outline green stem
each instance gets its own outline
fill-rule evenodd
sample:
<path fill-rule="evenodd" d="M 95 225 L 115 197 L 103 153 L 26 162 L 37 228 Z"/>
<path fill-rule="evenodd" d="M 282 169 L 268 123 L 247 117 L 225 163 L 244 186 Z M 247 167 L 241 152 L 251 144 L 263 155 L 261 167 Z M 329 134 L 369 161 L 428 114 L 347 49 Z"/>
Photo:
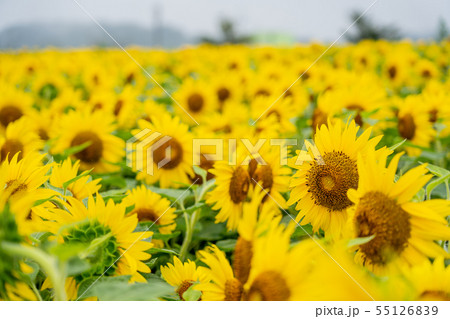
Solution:
<path fill-rule="evenodd" d="M 56 260 L 51 256 L 47 254 L 41 250 L 34 247 L 17 244 L 15 243 L 3 242 L 1 244 L 2 250 L 12 255 L 17 255 L 35 260 L 39 264 L 50 280 L 53 286 L 55 293 L 55 300 L 61 301 L 66 300 L 65 285 L 65 277 L 62 271 L 58 268 L 58 264 Z"/>
<path fill-rule="evenodd" d="M 197 211 L 195 211 L 191 217 L 191 219 L 189 219 L 188 214 L 184 213 L 185 222 L 186 226 L 186 231 L 184 240 L 180 250 L 180 259 L 183 263 L 184 262 L 187 256 L 190 244 L 192 240 L 193 233 L 193 229 L 195 225 L 195 223 L 193 223 L 193 219 L 194 215 L 196 215 Z"/>
<path fill-rule="evenodd" d="M 192 239 L 195 226 L 199 218 L 200 214 L 199 208 L 192 213 L 189 220 L 189 216 L 185 211 L 184 215 L 186 227 L 186 232 L 180 251 L 180 259 L 183 263 L 187 256 Z M 195 204 L 199 203 L 203 198 L 207 191 L 214 185 L 214 181 L 210 181 L 206 184 L 199 188 L 198 193 L 194 193 L 195 199 Z M 181 204 L 182 209 L 184 210 L 184 206 Z"/>

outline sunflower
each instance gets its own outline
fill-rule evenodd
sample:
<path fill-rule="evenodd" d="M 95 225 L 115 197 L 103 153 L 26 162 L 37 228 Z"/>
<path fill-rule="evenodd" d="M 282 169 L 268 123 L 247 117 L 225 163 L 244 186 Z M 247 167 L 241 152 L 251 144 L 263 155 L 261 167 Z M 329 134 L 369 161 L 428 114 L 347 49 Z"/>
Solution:
<path fill-rule="evenodd" d="M 57 116 L 62 114 L 67 113 L 71 110 L 77 110 L 82 108 L 84 104 L 82 100 L 82 91 L 78 90 L 67 88 L 60 93 L 54 100 L 52 100 L 49 106 L 49 110 L 51 110 L 52 114 Z"/>
<path fill-rule="evenodd" d="M 33 101 L 30 95 L 15 88 L 4 85 L 1 82 L 0 99 L 0 132 L 4 132 L 10 123 L 12 123 L 20 118 L 24 115 L 28 113 L 32 107 Z"/>
<path fill-rule="evenodd" d="M 358 161 L 359 183 L 357 189 L 349 189 L 348 197 L 354 205 L 349 211 L 349 217 L 350 233 L 353 238 L 366 237 L 370 239 L 368 242 L 354 247 L 357 251 L 356 260 L 374 271 L 381 273 L 401 263 L 412 265 L 422 262 L 429 257 L 434 258 L 447 254 L 434 240 L 450 240 L 450 229 L 445 218 L 449 214 L 450 206 L 448 201 L 439 199 L 413 203 L 412 198 L 430 179 L 432 175 L 427 175 L 426 163 L 411 169 L 394 182 L 398 163 L 402 154 L 397 154 L 386 169 L 387 154 L 383 154 L 378 161 L 372 153 L 364 158 L 359 154 Z"/>
<path fill-rule="evenodd" d="M 147 161 L 147 151 L 143 155 L 144 171 L 138 173 L 137 180 L 144 180 L 148 184 L 152 184 L 158 181 L 161 188 L 173 187 L 178 188 L 184 185 L 190 185 L 189 176 L 193 176 L 192 159 L 192 136 L 188 129 L 188 125 L 180 122 L 180 119 L 176 117 L 172 118 L 168 112 L 150 117 L 151 122 L 143 120 L 138 120 L 139 129 L 133 131 L 133 134 L 137 134 L 145 129 L 150 129 L 150 134 L 159 133 L 161 135 L 149 142 L 146 147 L 150 147 L 152 151 L 149 159 Z M 153 176 L 146 173 L 146 165 L 153 165 Z M 170 158 L 165 158 L 170 151 Z M 163 162 L 168 159 L 166 163 Z"/>
<path fill-rule="evenodd" d="M 201 283 L 196 285 L 194 289 L 202 291 L 202 300 L 209 301 L 240 301 L 242 297 L 243 287 L 240 281 L 234 276 L 232 268 L 226 257 L 225 253 L 216 246 L 213 245 L 204 250 L 198 252 L 199 260 L 209 267 L 199 267 L 199 270 L 203 271 L 212 281 L 208 283 Z"/>
<path fill-rule="evenodd" d="M 40 101 L 41 104 L 44 104 L 53 100 L 59 96 L 68 86 L 67 82 L 63 75 L 57 72 L 40 72 L 37 76 L 32 83 L 32 91 Z"/>
<path fill-rule="evenodd" d="M 125 142 L 112 134 L 115 128 L 112 123 L 112 119 L 102 112 L 95 112 L 91 113 L 78 111 L 73 111 L 59 119 L 55 129 L 52 133 L 52 137 L 56 139 L 55 144 L 51 149 L 53 154 L 61 154 L 67 149 L 85 144 L 88 145 L 83 149 L 70 156 L 80 161 L 80 166 L 82 170 L 94 168 L 94 172 L 109 172 L 118 170 L 119 168 L 115 163 L 120 162 L 125 154 Z"/>
<path fill-rule="evenodd" d="M 217 109 L 222 110 L 225 104 L 232 102 L 241 102 L 243 98 L 243 92 L 242 88 L 239 83 L 239 80 L 237 74 L 230 72 L 223 73 L 217 74 L 212 75 L 211 84 L 213 92 L 215 92 L 216 97 Z"/>
<path fill-rule="evenodd" d="M 281 160 L 279 152 L 273 151 L 267 143 L 261 147 L 258 154 L 251 154 L 239 147 L 237 151 L 231 154 L 230 159 L 236 160 L 235 164 L 230 163 L 229 159 L 216 162 L 213 169 L 209 170 L 212 174 L 216 176 L 216 188 L 209 193 L 207 199 L 207 204 L 213 204 L 213 210 L 220 210 L 216 217 L 216 222 L 227 222 L 227 229 L 235 229 L 237 228 L 242 216 L 243 205 L 248 198 L 252 198 L 253 189 L 264 189 L 267 194 L 262 200 L 264 205 L 272 206 L 279 205 L 284 208 L 287 207 L 286 202 L 282 194 L 288 190 L 290 168 L 281 165 Z M 269 195 L 274 200 L 268 200 Z"/>
<path fill-rule="evenodd" d="M 183 263 L 180 259 L 174 256 L 173 264 L 169 263 L 165 266 L 160 267 L 162 277 L 172 286 L 176 288 L 176 292 L 181 300 L 184 300 L 183 295 L 190 287 L 197 284 L 208 283 L 209 281 L 206 273 L 201 267 L 197 267 L 193 261 L 189 260 Z"/>
<path fill-rule="evenodd" d="M 173 95 L 173 98 L 181 105 L 173 105 L 176 114 L 181 117 L 185 123 L 194 124 L 194 118 L 197 122 L 201 122 L 206 119 L 205 115 L 217 109 L 218 102 L 217 102 L 210 84 L 207 81 L 187 79 Z"/>
<path fill-rule="evenodd" d="M 30 218 L 30 212 L 31 208 L 35 202 L 37 197 L 45 198 L 46 194 L 40 193 L 41 188 L 33 193 L 28 193 L 21 190 L 18 191 L 14 186 L 15 182 L 11 180 L 10 169 L 16 170 L 16 167 L 12 167 L 3 163 L 0 167 L 0 214 L 1 215 L 0 228 L 5 226 L 8 230 L 0 229 L 0 239 L 4 240 L 10 236 L 16 238 L 29 235 L 36 231 L 38 226 L 35 222 L 33 218 Z M 13 221 L 9 221 L 10 214 Z M 0 286 L 1 284 L 1 277 L 0 279 Z M 7 207 L 10 209 L 5 209 Z"/>
<path fill-rule="evenodd" d="M 176 208 L 171 206 L 170 201 L 164 198 L 148 189 L 143 184 L 131 190 L 127 191 L 127 195 L 121 203 L 127 207 L 133 206 L 133 210 L 128 214 L 135 214 L 140 222 L 150 222 L 158 227 L 158 231 L 162 234 L 171 234 L 174 230 L 176 226 L 175 219 L 177 216 L 175 213 Z M 154 245 L 158 247 L 163 247 L 163 242 L 159 240 L 153 240 Z"/>
<path fill-rule="evenodd" d="M 264 96 L 260 96 L 253 99 L 250 105 L 253 119 L 258 120 L 263 119 L 269 117 L 274 117 L 279 124 L 281 132 L 295 132 L 296 129 L 294 124 L 290 121 L 295 117 L 301 115 L 306 107 L 306 105 L 293 104 L 293 99 L 289 97 L 285 98 L 274 103 L 273 98 Z"/>
<path fill-rule="evenodd" d="M 8 284 L 5 285 L 6 292 L 7 296 L 10 301 L 36 301 L 38 300 L 36 295 L 33 290 L 29 287 L 29 285 L 24 282 L 16 282 L 14 285 Z"/>
<path fill-rule="evenodd" d="M 31 121 L 28 117 L 24 117 L 8 125 L 4 136 L 0 136 L 0 163 L 8 158 L 10 159 L 17 154 L 20 159 L 29 154 L 36 153 L 43 148 L 43 144 L 40 138 L 33 130 Z"/>
<path fill-rule="evenodd" d="M 247 282 L 251 267 L 253 253 L 253 249 L 256 240 L 266 232 L 269 228 L 273 219 L 278 218 L 280 211 L 276 208 L 274 206 L 266 205 L 261 206 L 260 204 L 266 195 L 265 191 L 256 188 L 251 201 L 243 204 L 243 211 L 241 220 L 238 227 L 238 232 L 239 236 L 237 240 L 233 257 L 233 271 L 236 278 L 243 284 Z"/>
<path fill-rule="evenodd" d="M 115 103 L 113 104 L 112 113 L 116 118 L 116 120 L 120 129 L 129 129 L 133 127 L 140 112 L 140 109 L 142 105 L 138 98 L 139 93 L 134 87 L 130 86 L 126 86 L 116 97 Z"/>
<path fill-rule="evenodd" d="M 404 267 L 403 274 L 409 281 L 414 288 L 415 296 L 414 300 L 423 301 L 450 301 L 450 266 L 445 267 L 445 263 L 442 257 L 438 257 L 432 262 L 426 260 L 421 264 L 415 265 L 412 267 Z"/>
<path fill-rule="evenodd" d="M 296 209 L 300 211 L 295 219 L 303 224 L 311 223 L 315 232 L 321 229 L 328 235 L 332 237 L 339 237 L 347 217 L 347 210 L 352 204 L 347 195 L 347 190 L 357 188 L 359 176 L 356 162 L 358 153 L 367 154 L 375 152 L 375 147 L 380 140 L 381 136 L 370 139 L 371 129 L 370 127 L 357 137 L 358 129 L 354 121 L 345 125 L 339 119 L 334 123 L 328 121 L 328 127 L 323 124 L 314 137 L 315 149 L 311 157 L 299 166 L 292 165 L 299 170 L 294 174 L 290 184 L 291 192 L 288 205 L 296 204 Z M 305 151 L 301 151 L 298 155 L 309 156 Z"/>
<path fill-rule="evenodd" d="M 78 175 L 80 164 L 79 160 L 72 164 L 71 159 L 67 159 L 60 164 L 56 165 L 52 168 L 52 172 L 50 176 L 50 184 L 54 186 L 59 188 L 63 188 L 65 183 L 71 182 L 65 188 L 69 190 L 73 197 L 81 200 L 97 192 L 101 187 L 100 183 L 101 179 L 92 180 L 87 171 L 85 171 Z"/>
<path fill-rule="evenodd" d="M 58 240 L 68 244 L 78 244 L 89 245 L 95 242 L 95 256 L 90 259 L 92 268 L 75 277 L 77 285 L 84 279 L 104 275 L 110 276 L 131 275 L 131 281 L 146 281 L 140 273 L 150 273 L 150 268 L 143 262 L 152 256 L 144 251 L 153 248 L 153 244 L 144 240 L 151 236 L 152 232 L 135 232 L 138 221 L 136 214 L 125 216 L 125 206 L 115 204 L 110 199 L 106 204 L 101 196 L 97 196 L 96 200 L 89 196 L 87 207 L 80 201 L 74 198 L 68 197 L 66 209 L 53 208 L 42 212 L 40 217 L 47 221 L 45 224 L 48 231 L 56 235 Z"/>
<path fill-rule="evenodd" d="M 378 79 L 368 75 L 361 75 L 357 79 L 352 75 L 349 83 L 341 84 L 332 90 L 326 92 L 318 98 L 318 109 L 329 115 L 339 114 L 343 112 L 349 112 L 353 113 L 356 124 L 362 127 L 367 127 L 368 121 L 383 120 L 393 115 L 387 112 L 387 96 L 385 88 L 379 83 Z M 322 120 L 313 124 L 325 124 Z"/>
<path fill-rule="evenodd" d="M 15 199 L 27 196 L 30 196 L 36 200 L 45 198 L 46 195 L 51 196 L 54 192 L 49 189 L 39 188 L 48 180 L 49 176 L 47 174 L 53 164 L 48 164 L 44 165 L 42 161 L 45 155 L 41 155 L 31 154 L 19 160 L 19 154 L 17 154 L 8 161 L 8 159 L 2 163 L 0 169 L 5 179 L 5 190 L 10 191 L 10 197 Z"/>
<path fill-rule="evenodd" d="M 253 253 L 248 280 L 244 287 L 243 300 L 276 301 L 301 300 L 303 291 L 302 284 L 309 267 L 306 262 L 308 259 L 303 257 L 308 253 L 303 249 L 303 245 L 297 245 L 290 249 L 290 238 L 295 228 L 295 223 L 290 223 L 289 225 L 279 224 L 281 218 L 275 218 L 271 223 L 269 228 L 266 233 L 255 240 L 253 247 Z"/>
<path fill-rule="evenodd" d="M 217 222 L 227 222 L 227 227 L 230 229 L 236 229 L 242 214 L 242 205 L 247 199 L 249 191 L 251 191 L 252 181 L 250 177 L 250 168 L 248 164 L 246 165 L 242 164 L 244 158 L 242 153 L 236 157 L 238 157 L 237 165 L 230 165 L 229 160 L 218 161 L 214 164 L 214 168 L 209 171 L 216 176 L 216 187 L 207 194 L 206 203 L 213 205 L 212 210 L 220 210 L 215 218 Z"/>
<path fill-rule="evenodd" d="M 307 239 L 299 243 L 299 245 L 304 245 L 304 259 L 309 260 L 308 272 L 302 284 L 304 293 L 303 300 L 309 300 L 313 301 L 324 300 L 338 300 L 345 301 L 356 300 L 360 301 L 403 300 L 408 300 L 411 298 L 410 289 L 406 280 L 392 276 L 388 278 L 375 276 L 370 271 L 354 262 L 354 255 L 347 248 L 350 242 L 343 240 L 334 243 L 330 243 L 325 240 L 311 240 Z"/>
<path fill-rule="evenodd" d="M 400 136 L 403 138 L 420 147 L 429 147 L 431 142 L 436 134 L 429 120 L 429 114 L 421 96 L 412 96 L 412 95 L 398 102 L 398 116 L 397 114 L 398 121 L 397 128 Z M 420 149 L 412 147 L 406 147 L 406 150 L 410 156 L 416 156 L 420 155 L 421 151 Z"/>

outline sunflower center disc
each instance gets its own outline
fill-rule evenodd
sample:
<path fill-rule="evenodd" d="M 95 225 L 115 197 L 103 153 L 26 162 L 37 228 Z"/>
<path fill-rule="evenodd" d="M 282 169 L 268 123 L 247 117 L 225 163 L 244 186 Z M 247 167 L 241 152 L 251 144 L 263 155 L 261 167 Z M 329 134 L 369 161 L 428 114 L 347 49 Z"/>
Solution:
<path fill-rule="evenodd" d="M 179 296 L 181 300 L 184 300 L 183 295 L 192 285 L 192 282 L 188 281 L 183 281 L 177 290 L 178 291 L 176 291 Z"/>
<path fill-rule="evenodd" d="M 245 200 L 249 189 L 250 178 L 248 173 L 243 167 L 239 166 L 233 173 L 230 183 L 229 189 L 229 193 L 232 201 L 237 204 Z"/>
<path fill-rule="evenodd" d="M 177 167 L 181 162 L 183 158 L 183 149 L 180 143 L 175 139 L 171 138 L 155 149 L 153 151 L 153 160 L 155 164 L 159 164 L 163 161 L 167 161 L 167 163 L 163 164 L 161 168 L 169 170 Z M 170 152 L 170 156 L 168 155 Z"/>
<path fill-rule="evenodd" d="M 274 271 L 269 270 L 261 273 L 256 277 L 251 286 L 247 296 L 247 300 L 274 301 L 285 301 L 289 300 L 290 295 L 290 291 L 284 278 L 278 273 Z"/>
<path fill-rule="evenodd" d="M 73 139 L 71 143 L 71 147 L 81 145 L 87 142 L 90 142 L 90 145 L 79 152 L 75 153 L 75 157 L 84 162 L 89 163 L 95 163 L 99 161 L 102 155 L 103 151 L 103 143 L 96 133 L 85 131 L 77 134 Z"/>
<path fill-rule="evenodd" d="M 355 117 L 354 119 L 356 124 L 360 126 L 364 125 L 363 124 L 363 120 L 361 115 L 361 111 L 365 110 L 359 105 L 355 104 L 352 104 L 346 107 L 346 108 L 351 111 L 356 111 Z"/>
<path fill-rule="evenodd" d="M 12 157 L 19 152 L 21 152 L 18 156 L 18 160 L 21 160 L 23 156 L 23 145 L 20 141 L 13 139 L 10 139 L 6 140 L 2 147 L 0 151 L 0 162 L 4 161 L 7 157 L 11 160 Z"/>
<path fill-rule="evenodd" d="M 405 115 L 399 119 L 398 125 L 398 129 L 400 134 L 403 138 L 408 139 L 410 140 L 414 138 L 415 134 L 416 126 L 413 118 L 410 113 Z"/>
<path fill-rule="evenodd" d="M 154 222 L 157 221 L 158 217 L 159 217 L 153 210 L 144 208 L 140 208 L 142 209 L 138 209 L 135 211 L 134 212 L 137 216 L 139 221 L 150 221 Z"/>
<path fill-rule="evenodd" d="M 0 123 L 5 127 L 7 127 L 9 123 L 13 122 L 20 118 L 23 114 L 21 110 L 15 106 L 11 106 L 7 105 L 0 109 Z"/>
<path fill-rule="evenodd" d="M 229 98 L 231 94 L 229 90 L 227 88 L 221 87 L 217 92 L 217 96 L 220 102 L 223 102 Z"/>
<path fill-rule="evenodd" d="M 397 70 L 395 66 L 391 66 L 388 70 L 389 77 L 392 79 L 394 79 L 395 78 L 397 74 Z"/>
<path fill-rule="evenodd" d="M 443 291 L 427 290 L 420 295 L 420 301 L 450 301 L 450 295 Z"/>
<path fill-rule="evenodd" d="M 251 260 L 253 255 L 252 242 L 246 240 L 240 236 L 236 243 L 234 255 L 233 267 L 234 273 L 237 279 L 242 283 L 246 283 L 250 272 Z"/>
<path fill-rule="evenodd" d="M 188 99 L 188 105 L 189 109 L 193 112 L 198 112 L 202 109 L 204 105 L 204 101 L 203 97 L 199 94 L 197 93 L 193 93 L 195 94 L 190 95 Z"/>
<path fill-rule="evenodd" d="M 323 160 L 325 164 L 321 165 L 313 161 L 307 175 L 307 185 L 312 196 L 316 204 L 326 207 L 331 211 L 339 211 L 349 207 L 352 203 L 347 196 L 348 189 L 352 188 L 356 189 L 358 185 L 358 175 L 357 166 L 355 162 L 342 152 L 333 151 L 324 155 Z"/>
<path fill-rule="evenodd" d="M 384 194 L 380 192 L 369 192 L 362 197 L 356 209 L 355 217 L 356 233 L 357 237 L 367 237 L 375 235 L 372 240 L 360 246 L 360 250 L 364 255 L 366 259 L 369 259 L 372 264 L 386 264 L 392 254 L 400 254 L 405 248 L 411 233 L 410 217 L 395 201 Z"/>
<path fill-rule="evenodd" d="M 225 300 L 228 301 L 240 301 L 242 296 L 243 288 L 241 283 L 238 279 L 234 278 L 233 279 L 227 280 L 225 284 Z"/>

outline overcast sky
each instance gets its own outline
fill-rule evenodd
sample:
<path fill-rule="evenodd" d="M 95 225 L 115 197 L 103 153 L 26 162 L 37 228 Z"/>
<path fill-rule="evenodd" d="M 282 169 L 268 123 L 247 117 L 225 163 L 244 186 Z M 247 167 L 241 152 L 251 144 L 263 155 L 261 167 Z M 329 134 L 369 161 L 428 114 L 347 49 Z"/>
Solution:
<path fill-rule="evenodd" d="M 97 19 L 102 23 L 131 23 L 149 27 L 158 24 L 176 27 L 190 36 L 195 36 L 207 34 L 214 35 L 218 33 L 218 22 L 222 17 L 231 18 L 236 24 L 237 29 L 242 33 L 275 32 L 288 33 L 300 39 L 313 39 L 332 42 L 351 22 L 348 15 L 354 10 L 364 11 L 374 0 L 254 0 L 77 0 Z M 370 10 L 367 15 L 380 24 L 393 24 L 399 27 L 403 34 L 418 36 L 428 36 L 436 34 L 439 18 L 444 19 L 450 28 L 450 0 L 379 0 Z M 59 22 L 93 23 L 72 0 L 0 0 L 0 30 L 13 25 L 35 22 L 61 23 Z"/>

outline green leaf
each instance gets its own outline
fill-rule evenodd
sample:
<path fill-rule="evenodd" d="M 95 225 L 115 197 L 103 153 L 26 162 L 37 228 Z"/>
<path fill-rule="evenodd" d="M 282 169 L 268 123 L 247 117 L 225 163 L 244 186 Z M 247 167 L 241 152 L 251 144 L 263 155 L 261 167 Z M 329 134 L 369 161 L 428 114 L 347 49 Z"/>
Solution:
<path fill-rule="evenodd" d="M 313 233 L 312 225 L 310 224 L 306 224 L 308 225 L 302 225 L 302 227 L 296 227 L 294 232 L 291 237 L 294 239 L 297 239 L 310 235 L 314 234 Z"/>
<path fill-rule="evenodd" d="M 427 164 L 426 168 L 433 174 L 436 176 L 441 177 L 450 175 L 450 171 L 441 167 L 435 165 L 429 164 L 427 162 Z"/>
<path fill-rule="evenodd" d="M 426 168 L 433 174 L 438 177 L 432 180 L 427 184 L 426 189 L 426 195 L 427 199 L 431 199 L 431 194 L 434 189 L 443 183 L 447 184 L 446 185 L 447 193 L 447 197 L 449 197 L 450 195 L 448 184 L 450 177 L 450 171 L 441 167 L 435 165 L 429 164 L 427 164 Z"/>
<path fill-rule="evenodd" d="M 174 288 L 163 281 L 159 279 L 151 279 L 146 283 L 138 283 L 130 284 L 127 279 L 117 280 L 121 277 L 102 277 L 89 288 L 84 295 L 83 298 L 96 296 L 101 301 L 157 301 L 166 296 L 168 296 L 174 293 Z"/>
<path fill-rule="evenodd" d="M 202 181 L 206 181 L 206 179 L 207 171 L 197 166 L 193 166 L 193 168 L 194 172 L 202 178 Z"/>
<path fill-rule="evenodd" d="M 198 290 L 194 289 L 195 285 L 196 284 L 192 285 L 183 293 L 183 299 L 186 301 L 198 301 L 202 295 L 202 292 Z"/>
<path fill-rule="evenodd" d="M 222 251 L 227 252 L 229 252 L 234 251 L 236 244 L 237 240 L 235 239 L 227 239 L 225 240 L 221 240 L 217 242 L 216 243 L 217 247 L 219 247 Z"/>
<path fill-rule="evenodd" d="M 34 202 L 33 207 L 36 206 L 38 206 L 54 198 L 57 195 L 53 195 L 47 198 L 38 200 Z"/>
<path fill-rule="evenodd" d="M 389 150 L 393 151 L 402 145 L 408 140 L 406 139 L 404 139 L 404 140 L 389 147 Z"/>
<path fill-rule="evenodd" d="M 161 253 L 168 254 L 179 255 L 179 253 L 173 250 L 166 249 L 162 248 L 150 248 L 150 249 L 146 251 L 151 254 Z"/>
<path fill-rule="evenodd" d="M 426 189 L 426 193 L 427 199 L 431 199 L 431 194 L 434 189 L 443 183 L 445 183 L 448 190 L 448 181 L 450 177 L 450 173 L 449 175 L 436 178 L 427 184 Z M 447 196 L 448 198 L 448 193 Z"/>
<path fill-rule="evenodd" d="M 147 187 L 152 191 L 163 196 L 168 198 L 172 200 L 177 200 L 181 202 L 186 198 L 193 195 L 192 191 L 190 190 L 187 191 L 183 189 L 164 189 L 151 186 Z"/>
<path fill-rule="evenodd" d="M 163 234 L 155 232 L 152 237 L 152 239 L 167 240 L 178 237 L 181 233 L 180 231 L 177 231 L 170 234 Z"/>
<path fill-rule="evenodd" d="M 69 180 L 64 183 L 63 184 L 63 189 L 66 190 L 69 185 L 75 182 L 81 178 L 89 175 L 93 168 Z"/>
<path fill-rule="evenodd" d="M 90 146 L 92 142 L 90 141 L 85 142 L 85 143 L 68 148 L 63 151 L 63 153 L 55 155 L 54 157 L 56 162 L 60 162 L 64 160 L 70 156 L 83 150 Z"/>
<path fill-rule="evenodd" d="M 66 266 L 66 271 L 68 276 L 75 276 L 85 272 L 91 269 L 92 265 L 86 261 L 82 260 L 79 258 L 72 258 L 67 261 Z"/>
<path fill-rule="evenodd" d="M 349 240 L 347 246 L 348 248 L 365 244 L 369 242 L 373 239 L 375 238 L 375 234 L 367 237 L 360 237 Z"/>

